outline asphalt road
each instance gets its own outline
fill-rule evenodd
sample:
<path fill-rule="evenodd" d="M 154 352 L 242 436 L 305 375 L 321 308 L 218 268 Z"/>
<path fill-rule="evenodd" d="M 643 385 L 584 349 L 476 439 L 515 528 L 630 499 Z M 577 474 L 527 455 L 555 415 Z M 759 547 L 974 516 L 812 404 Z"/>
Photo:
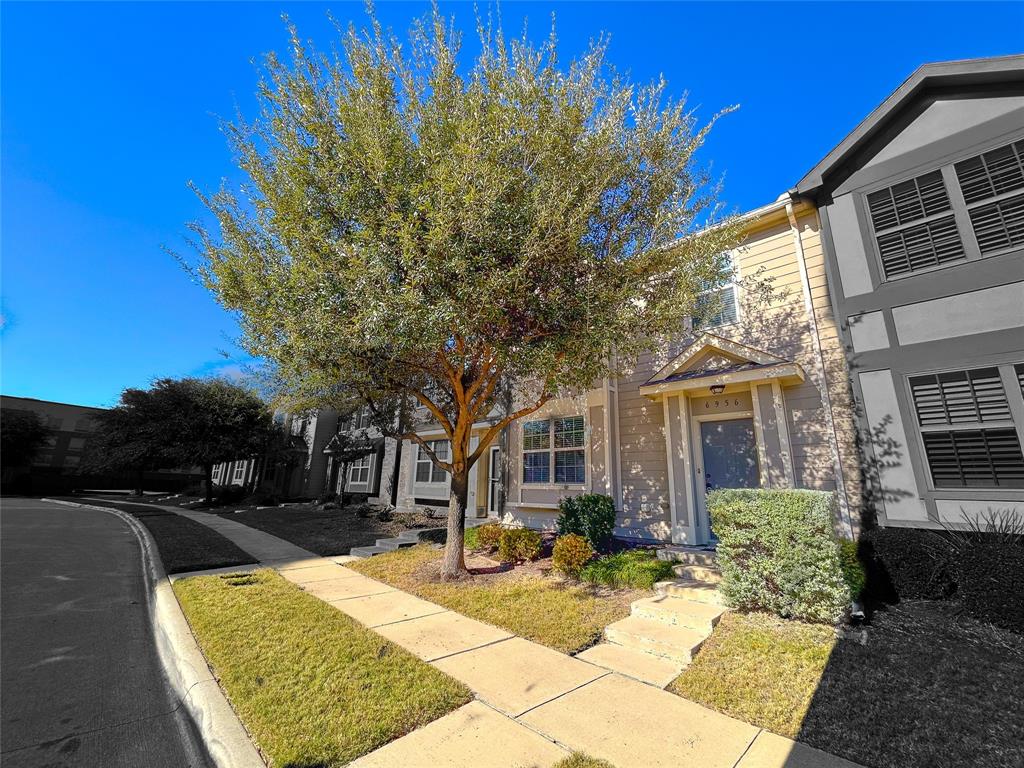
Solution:
<path fill-rule="evenodd" d="M 98 511 L 60 506 L 31 499 L 6 498 L 0 502 L 0 763 L 4 768 L 78 766 L 177 768 L 211 766 L 185 710 L 179 708 L 162 671 L 148 617 L 140 548 L 131 529 L 114 515 Z"/>

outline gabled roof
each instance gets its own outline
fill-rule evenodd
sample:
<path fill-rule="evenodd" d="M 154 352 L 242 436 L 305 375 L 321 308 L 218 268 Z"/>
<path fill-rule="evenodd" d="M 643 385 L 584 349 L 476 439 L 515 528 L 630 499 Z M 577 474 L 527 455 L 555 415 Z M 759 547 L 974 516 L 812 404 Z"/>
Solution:
<path fill-rule="evenodd" d="M 955 92 L 982 86 L 1024 86 L 1024 55 L 1008 56 L 926 64 L 915 70 L 905 82 L 853 129 L 841 142 L 798 182 L 793 191 L 794 196 L 815 196 L 827 182 L 829 176 L 842 169 L 850 159 L 871 142 L 882 136 L 903 113 L 923 100 L 925 96 L 938 92 Z"/>
<path fill-rule="evenodd" d="M 759 349 L 726 339 L 705 331 L 699 335 L 648 380 L 644 386 L 683 376 L 689 373 L 688 364 L 709 352 L 717 352 L 734 361 L 729 367 L 745 367 L 771 365 L 787 362 L 781 358 Z"/>

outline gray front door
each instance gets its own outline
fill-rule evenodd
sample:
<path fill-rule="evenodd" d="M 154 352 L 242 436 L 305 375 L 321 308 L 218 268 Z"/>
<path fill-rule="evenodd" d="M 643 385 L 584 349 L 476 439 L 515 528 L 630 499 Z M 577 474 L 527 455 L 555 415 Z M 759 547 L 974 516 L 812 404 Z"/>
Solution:
<path fill-rule="evenodd" d="M 759 472 L 754 429 L 751 418 L 701 422 L 704 481 L 706 490 L 721 488 L 756 488 L 760 486 Z"/>

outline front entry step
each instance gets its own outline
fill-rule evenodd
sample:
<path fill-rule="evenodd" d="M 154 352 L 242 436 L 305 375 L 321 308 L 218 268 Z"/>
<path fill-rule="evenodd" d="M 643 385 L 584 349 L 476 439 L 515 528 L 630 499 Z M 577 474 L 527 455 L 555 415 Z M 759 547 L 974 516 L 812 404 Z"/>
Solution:
<path fill-rule="evenodd" d="M 674 661 L 656 656 L 646 652 L 621 645 L 605 642 L 592 647 L 578 654 L 576 658 L 663 689 L 682 672 L 684 666 Z"/>
<path fill-rule="evenodd" d="M 716 555 L 714 549 L 693 547 L 678 545 L 669 545 L 657 549 L 657 557 L 662 560 L 709 567 L 714 567 L 716 563 Z"/>
<path fill-rule="evenodd" d="M 721 582 L 722 577 L 721 572 L 717 567 L 713 567 L 681 563 L 673 566 L 673 571 L 679 579 L 687 581 L 713 583 L 717 584 Z"/>
<path fill-rule="evenodd" d="M 669 625 L 682 627 L 706 634 L 710 634 L 725 611 L 724 607 L 667 595 L 659 595 L 651 598 L 646 598 L 633 602 L 631 606 L 631 615 L 660 622 Z"/>
<path fill-rule="evenodd" d="M 658 621 L 634 616 L 630 616 L 606 627 L 605 636 L 609 642 L 683 664 L 689 664 L 705 639 L 707 634 L 682 627 L 665 624 Z"/>
<path fill-rule="evenodd" d="M 655 591 L 660 595 L 664 595 L 681 598 L 710 605 L 725 607 L 724 597 L 718 590 L 718 583 L 676 580 L 656 582 L 654 586 Z"/>

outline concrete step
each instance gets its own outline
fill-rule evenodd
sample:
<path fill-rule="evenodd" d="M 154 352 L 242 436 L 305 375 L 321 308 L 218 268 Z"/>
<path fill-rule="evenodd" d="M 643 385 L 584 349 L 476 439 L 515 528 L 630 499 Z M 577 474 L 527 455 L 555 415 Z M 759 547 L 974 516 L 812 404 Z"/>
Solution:
<path fill-rule="evenodd" d="M 630 616 L 605 627 L 605 638 L 609 642 L 676 662 L 680 664 L 689 664 L 706 638 L 706 634 L 682 627 L 669 625 L 653 620 Z"/>
<path fill-rule="evenodd" d="M 717 588 L 718 584 L 707 582 L 672 580 L 657 582 L 654 586 L 655 592 L 661 595 L 667 595 L 710 605 L 725 606 L 724 598 Z"/>
<path fill-rule="evenodd" d="M 417 540 L 402 539 L 397 537 L 395 538 L 376 539 L 376 546 L 387 551 L 394 551 L 401 548 L 414 546 L 417 542 Z"/>
<path fill-rule="evenodd" d="M 663 560 L 710 567 L 716 566 L 716 558 L 714 550 L 672 545 L 657 549 L 657 557 Z"/>
<path fill-rule="evenodd" d="M 668 659 L 655 656 L 649 653 L 625 646 L 608 643 L 601 643 L 578 654 L 576 658 L 663 689 L 683 671 L 684 665 Z"/>
<path fill-rule="evenodd" d="M 722 606 L 698 602 L 669 595 L 660 595 L 635 601 L 631 605 L 631 616 L 658 621 L 665 624 L 682 627 L 710 635 L 725 610 Z"/>
<path fill-rule="evenodd" d="M 351 556 L 363 558 L 375 556 L 389 551 L 377 546 L 365 546 L 352 548 L 349 553 Z"/>
<path fill-rule="evenodd" d="M 714 567 L 681 563 L 673 566 L 673 571 L 681 580 L 712 583 L 720 583 L 722 578 L 721 573 L 717 566 Z"/>

